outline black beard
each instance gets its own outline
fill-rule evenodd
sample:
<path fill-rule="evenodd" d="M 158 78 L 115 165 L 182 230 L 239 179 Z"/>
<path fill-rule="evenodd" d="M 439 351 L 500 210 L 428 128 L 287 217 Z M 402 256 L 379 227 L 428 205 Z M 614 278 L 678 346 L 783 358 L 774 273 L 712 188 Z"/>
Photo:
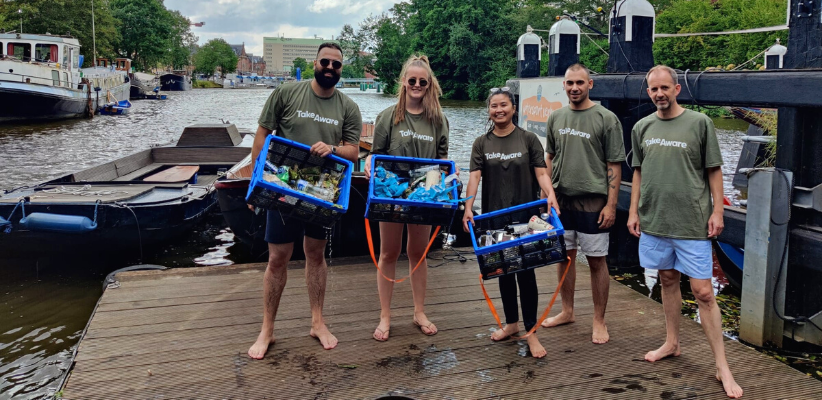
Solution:
<path fill-rule="evenodd" d="M 314 70 L 314 78 L 320 86 L 326 89 L 334 88 L 340 79 L 340 75 L 336 73 L 336 71 L 332 69 L 325 69 L 321 70 Z M 325 76 L 326 71 L 332 75 L 330 78 Z"/>

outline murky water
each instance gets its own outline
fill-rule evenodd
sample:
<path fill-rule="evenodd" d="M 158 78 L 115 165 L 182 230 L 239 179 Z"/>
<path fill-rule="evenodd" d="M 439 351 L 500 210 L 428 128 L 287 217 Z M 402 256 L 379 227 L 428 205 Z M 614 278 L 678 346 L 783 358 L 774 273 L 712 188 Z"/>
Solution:
<path fill-rule="evenodd" d="M 69 367 L 71 355 L 102 291 L 102 282 L 109 272 L 138 262 L 138 253 L 117 258 L 74 259 L 68 254 L 58 258 L 0 259 L 0 398 L 31 399 L 44 397 L 55 391 L 65 370 Z M 215 89 L 171 93 L 168 101 L 135 100 L 131 115 L 0 127 L 0 190 L 40 182 L 119 158 L 147 148 L 152 145 L 169 143 L 177 139 L 185 126 L 197 123 L 215 123 L 226 119 L 242 128 L 252 130 L 270 90 L 226 90 Z M 264 260 L 264 256 L 235 243 L 221 216 L 215 213 L 202 224 L 178 240 L 143 256 L 141 262 L 175 267 L 188 267 L 200 265 L 221 265 Z M 451 155 L 461 169 L 468 169 L 472 140 L 484 130 L 486 118 L 482 103 L 460 102 L 444 102 L 444 108 L 451 125 Z M 359 106 L 365 121 L 373 121 L 379 112 L 393 103 L 395 99 L 372 93 L 363 93 L 354 88 L 346 91 Z M 723 170 L 726 174 L 733 173 L 742 143 L 738 139 L 742 132 L 719 129 L 718 133 L 726 164 Z M 725 194 L 733 195 L 730 177 L 726 176 Z M 447 364 L 451 360 L 430 360 Z"/>

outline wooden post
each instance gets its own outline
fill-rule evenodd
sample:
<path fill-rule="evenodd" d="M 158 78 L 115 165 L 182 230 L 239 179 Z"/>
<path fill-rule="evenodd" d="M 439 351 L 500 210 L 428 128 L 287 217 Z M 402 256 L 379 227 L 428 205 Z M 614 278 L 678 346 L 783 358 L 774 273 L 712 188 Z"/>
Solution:
<path fill-rule="evenodd" d="M 526 33 L 520 36 L 517 43 L 517 65 L 516 78 L 525 78 L 538 77 L 540 72 L 541 56 L 541 47 L 542 41 L 540 37 L 532 32 L 532 29 L 529 24 Z"/>

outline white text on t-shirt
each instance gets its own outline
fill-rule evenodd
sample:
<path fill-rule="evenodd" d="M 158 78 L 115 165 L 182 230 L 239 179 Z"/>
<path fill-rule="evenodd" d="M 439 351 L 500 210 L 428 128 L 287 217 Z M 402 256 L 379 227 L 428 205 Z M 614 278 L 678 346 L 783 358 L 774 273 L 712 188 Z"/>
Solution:
<path fill-rule="evenodd" d="M 339 121 L 335 119 L 324 117 L 308 111 L 297 110 L 297 114 L 299 118 L 308 118 L 312 119 L 317 122 L 325 123 L 337 126 L 339 125 Z"/>

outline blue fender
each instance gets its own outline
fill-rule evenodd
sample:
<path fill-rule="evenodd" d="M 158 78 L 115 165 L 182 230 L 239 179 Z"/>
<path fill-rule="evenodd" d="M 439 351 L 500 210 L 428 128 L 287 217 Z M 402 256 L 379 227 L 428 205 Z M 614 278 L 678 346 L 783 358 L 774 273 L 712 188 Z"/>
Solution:
<path fill-rule="evenodd" d="M 28 215 L 20 220 L 20 226 L 24 229 L 34 231 L 38 231 L 60 233 L 85 233 L 90 232 L 96 229 L 97 224 L 87 217 L 79 216 L 44 213 L 37 212 Z"/>

